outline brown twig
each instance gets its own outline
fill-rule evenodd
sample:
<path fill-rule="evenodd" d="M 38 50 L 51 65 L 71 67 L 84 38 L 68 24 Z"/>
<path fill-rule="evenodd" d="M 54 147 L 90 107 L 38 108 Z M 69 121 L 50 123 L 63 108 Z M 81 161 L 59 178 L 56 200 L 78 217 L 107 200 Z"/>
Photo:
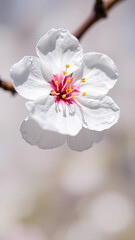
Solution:
<path fill-rule="evenodd" d="M 101 19 L 106 17 L 107 16 L 107 12 L 114 6 L 121 1 L 124 1 L 122 0 L 106 0 L 104 3 L 103 0 L 95 0 L 95 4 L 94 8 L 92 12 L 88 18 L 79 28 L 74 34 L 75 37 L 76 35 L 76 38 L 80 39 L 87 30 L 96 22 Z M 8 82 L 0 79 L 0 88 L 1 88 L 12 93 L 13 95 L 17 93 L 16 92 L 11 82 Z"/>
<path fill-rule="evenodd" d="M 0 88 L 1 88 L 12 93 L 13 95 L 17 93 L 16 92 L 11 82 L 5 81 L 4 81 L 0 79 Z"/>
<path fill-rule="evenodd" d="M 79 39 L 83 36 L 84 33 L 96 22 L 101 19 L 106 17 L 109 10 L 118 3 L 122 1 L 125 1 L 123 0 L 108 0 L 103 2 L 103 0 L 95 0 L 95 5 L 91 14 L 90 15 L 85 21 L 77 30 L 78 31 L 74 32 L 74 36 Z"/>

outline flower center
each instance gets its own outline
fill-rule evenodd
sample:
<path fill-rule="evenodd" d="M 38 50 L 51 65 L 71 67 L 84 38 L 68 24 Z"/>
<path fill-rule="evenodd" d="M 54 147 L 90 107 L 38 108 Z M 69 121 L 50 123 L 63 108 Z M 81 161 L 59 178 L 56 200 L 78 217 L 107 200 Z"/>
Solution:
<path fill-rule="evenodd" d="M 64 71 L 59 74 L 55 74 L 53 75 L 53 79 L 50 81 L 51 89 L 50 95 L 52 95 L 57 103 L 63 102 L 63 101 L 67 104 L 71 104 L 75 103 L 75 101 L 76 97 L 80 94 L 79 87 L 80 89 L 80 84 L 76 84 L 73 79 L 72 74 L 69 75 L 67 72 L 67 70 L 69 67 L 68 63 L 67 65 L 66 63 L 66 67 L 65 71 Z M 81 81 L 83 83 L 85 82 L 85 78 L 82 78 Z M 86 96 L 86 95 L 85 91 L 82 95 L 82 96 Z"/>

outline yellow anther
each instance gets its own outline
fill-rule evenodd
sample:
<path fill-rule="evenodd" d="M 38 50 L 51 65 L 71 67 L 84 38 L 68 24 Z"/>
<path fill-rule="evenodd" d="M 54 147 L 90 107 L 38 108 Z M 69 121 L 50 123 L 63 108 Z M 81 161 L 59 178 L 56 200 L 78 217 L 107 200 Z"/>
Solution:
<path fill-rule="evenodd" d="M 69 64 L 66 64 L 66 68 L 69 68 Z"/>
<path fill-rule="evenodd" d="M 66 83 L 70 83 L 71 81 L 72 80 L 68 79 L 67 78 Z"/>
<path fill-rule="evenodd" d="M 82 78 L 81 81 L 83 84 L 85 82 L 85 78 Z"/>
<path fill-rule="evenodd" d="M 82 96 L 86 96 L 86 95 L 85 91 L 82 95 Z"/>
<path fill-rule="evenodd" d="M 66 96 L 64 93 L 62 96 L 63 99 L 67 97 Z"/>
<path fill-rule="evenodd" d="M 54 91 L 51 93 L 55 95 L 57 93 Z"/>
<path fill-rule="evenodd" d="M 70 96 L 74 99 L 74 95 Z"/>
<path fill-rule="evenodd" d="M 68 73 L 65 71 L 63 71 L 63 75 L 66 75 Z"/>
<path fill-rule="evenodd" d="M 70 87 L 71 86 L 67 87 L 66 91 L 67 93 L 72 92 L 72 88 Z"/>
<path fill-rule="evenodd" d="M 58 83 L 58 81 L 55 81 L 56 86 Z"/>

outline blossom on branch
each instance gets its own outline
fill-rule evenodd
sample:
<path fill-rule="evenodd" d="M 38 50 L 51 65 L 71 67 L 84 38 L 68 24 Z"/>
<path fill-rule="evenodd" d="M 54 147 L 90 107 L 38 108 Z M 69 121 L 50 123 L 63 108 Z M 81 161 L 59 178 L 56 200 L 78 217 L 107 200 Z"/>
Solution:
<path fill-rule="evenodd" d="M 100 139 L 103 130 L 107 129 L 114 125 L 118 120 L 120 112 L 119 108 L 110 97 L 106 96 L 109 90 L 113 87 L 117 80 L 118 76 L 117 68 L 112 60 L 104 54 L 92 52 L 83 55 L 83 50 L 77 39 L 68 31 L 63 29 L 51 29 L 38 41 L 36 49 L 38 57 L 32 56 L 33 57 L 27 56 L 22 59 L 11 68 L 11 77 L 15 90 L 23 97 L 30 100 L 25 104 L 29 112 L 29 116 L 24 121 L 21 126 L 22 137 L 29 143 L 33 145 L 36 145 L 41 148 L 54 148 L 63 145 L 67 140 L 67 142 L 71 149 L 81 151 L 89 148 L 92 144 Z"/>

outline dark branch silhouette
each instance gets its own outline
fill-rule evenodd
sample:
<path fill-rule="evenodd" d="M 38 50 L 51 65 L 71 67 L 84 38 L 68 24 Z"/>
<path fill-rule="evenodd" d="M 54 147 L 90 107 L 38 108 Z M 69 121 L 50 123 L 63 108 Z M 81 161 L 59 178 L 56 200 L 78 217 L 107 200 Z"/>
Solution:
<path fill-rule="evenodd" d="M 99 0 L 95 0 L 95 4 L 92 13 L 90 15 L 84 22 L 77 30 L 74 34 L 75 37 L 79 39 L 81 38 L 88 29 L 90 29 L 91 26 L 99 20 L 103 18 L 106 18 L 107 16 L 108 11 L 114 6 L 118 3 L 125 0 L 105 0 L 107 1 Z M 12 93 L 13 95 L 17 93 L 16 92 L 11 82 L 5 81 L 1 79 L 0 80 L 0 88 L 1 88 Z"/>
<path fill-rule="evenodd" d="M 74 34 L 79 40 L 89 28 L 95 23 L 99 20 L 103 18 L 106 18 L 107 16 L 108 11 L 114 6 L 118 3 L 122 1 L 125 1 L 123 0 L 109 0 L 105 1 L 99 0 L 95 0 L 95 4 L 92 12 L 90 15 L 84 22 L 77 30 Z"/>

